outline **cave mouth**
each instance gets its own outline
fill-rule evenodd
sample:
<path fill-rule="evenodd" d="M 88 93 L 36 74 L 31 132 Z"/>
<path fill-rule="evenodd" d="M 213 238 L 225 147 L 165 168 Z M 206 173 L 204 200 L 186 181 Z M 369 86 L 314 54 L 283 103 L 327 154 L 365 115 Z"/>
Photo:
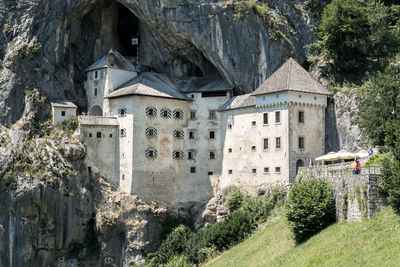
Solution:
<path fill-rule="evenodd" d="M 121 47 L 121 54 L 128 57 L 137 57 L 138 53 L 139 39 L 139 19 L 126 7 L 118 2 L 118 19 L 116 32 L 118 36 Z M 136 39 L 137 41 L 135 45 Z"/>

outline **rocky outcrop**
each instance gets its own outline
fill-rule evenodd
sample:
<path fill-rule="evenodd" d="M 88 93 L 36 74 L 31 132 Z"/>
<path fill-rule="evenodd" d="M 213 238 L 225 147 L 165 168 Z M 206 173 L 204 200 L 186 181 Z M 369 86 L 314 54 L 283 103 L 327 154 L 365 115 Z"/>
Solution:
<path fill-rule="evenodd" d="M 239 20 L 234 19 L 234 9 L 224 1 L 194 0 L 162 0 L 158 1 L 132 0 L 114 1 L 110 0 L 46 1 L 32 1 L 18 2 L 6 0 L 0 3 L 0 36 L 0 57 L 1 61 L 0 90 L 0 123 L 9 125 L 20 118 L 23 110 L 23 94 L 28 89 L 38 87 L 51 99 L 69 98 L 77 100 L 81 108 L 85 107 L 85 100 L 82 84 L 84 77 L 83 69 L 108 50 L 111 46 L 123 51 L 124 45 L 121 38 L 126 30 L 119 22 L 122 16 L 127 16 L 121 9 L 129 9 L 134 15 L 130 23 L 137 21 L 140 40 L 139 60 L 142 68 L 167 73 L 176 77 L 195 75 L 222 77 L 234 85 L 242 92 L 250 92 L 278 67 L 287 57 L 292 56 L 302 62 L 306 59 L 305 45 L 315 40 L 311 30 L 311 21 L 302 7 L 302 1 L 268 1 L 269 9 L 265 17 L 269 17 L 278 23 L 278 28 L 285 38 L 271 38 L 271 30 L 265 20 L 250 10 Z"/>

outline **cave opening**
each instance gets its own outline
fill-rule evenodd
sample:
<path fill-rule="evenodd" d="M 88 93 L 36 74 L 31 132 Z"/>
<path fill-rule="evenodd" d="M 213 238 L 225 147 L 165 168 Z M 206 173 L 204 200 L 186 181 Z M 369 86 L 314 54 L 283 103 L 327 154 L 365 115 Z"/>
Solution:
<path fill-rule="evenodd" d="M 140 42 L 139 35 L 139 19 L 126 7 L 118 2 L 118 19 L 116 32 L 118 36 L 121 46 L 122 51 L 120 51 L 122 55 L 129 57 L 137 57 L 138 52 L 139 40 Z"/>

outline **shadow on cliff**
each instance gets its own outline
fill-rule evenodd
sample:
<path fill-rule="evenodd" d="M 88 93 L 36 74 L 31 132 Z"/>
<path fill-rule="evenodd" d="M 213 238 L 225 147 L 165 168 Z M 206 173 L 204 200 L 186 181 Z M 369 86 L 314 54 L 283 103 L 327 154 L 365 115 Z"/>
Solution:
<path fill-rule="evenodd" d="M 325 113 L 325 153 L 327 153 L 332 151 L 336 151 L 340 150 L 340 144 L 339 133 L 337 128 L 336 113 L 335 104 L 335 100 L 333 97 L 329 97 L 328 100 L 328 104 Z"/>

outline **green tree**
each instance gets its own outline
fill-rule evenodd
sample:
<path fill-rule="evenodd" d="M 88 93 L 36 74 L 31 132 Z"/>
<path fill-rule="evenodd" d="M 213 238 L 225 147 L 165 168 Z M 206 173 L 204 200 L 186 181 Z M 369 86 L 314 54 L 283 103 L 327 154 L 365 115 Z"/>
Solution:
<path fill-rule="evenodd" d="M 302 242 L 331 224 L 335 222 L 336 216 L 335 201 L 330 186 L 326 181 L 319 179 L 309 179 L 296 184 L 292 187 L 285 205 L 285 211 L 291 230 L 293 233 L 297 242 Z"/>

